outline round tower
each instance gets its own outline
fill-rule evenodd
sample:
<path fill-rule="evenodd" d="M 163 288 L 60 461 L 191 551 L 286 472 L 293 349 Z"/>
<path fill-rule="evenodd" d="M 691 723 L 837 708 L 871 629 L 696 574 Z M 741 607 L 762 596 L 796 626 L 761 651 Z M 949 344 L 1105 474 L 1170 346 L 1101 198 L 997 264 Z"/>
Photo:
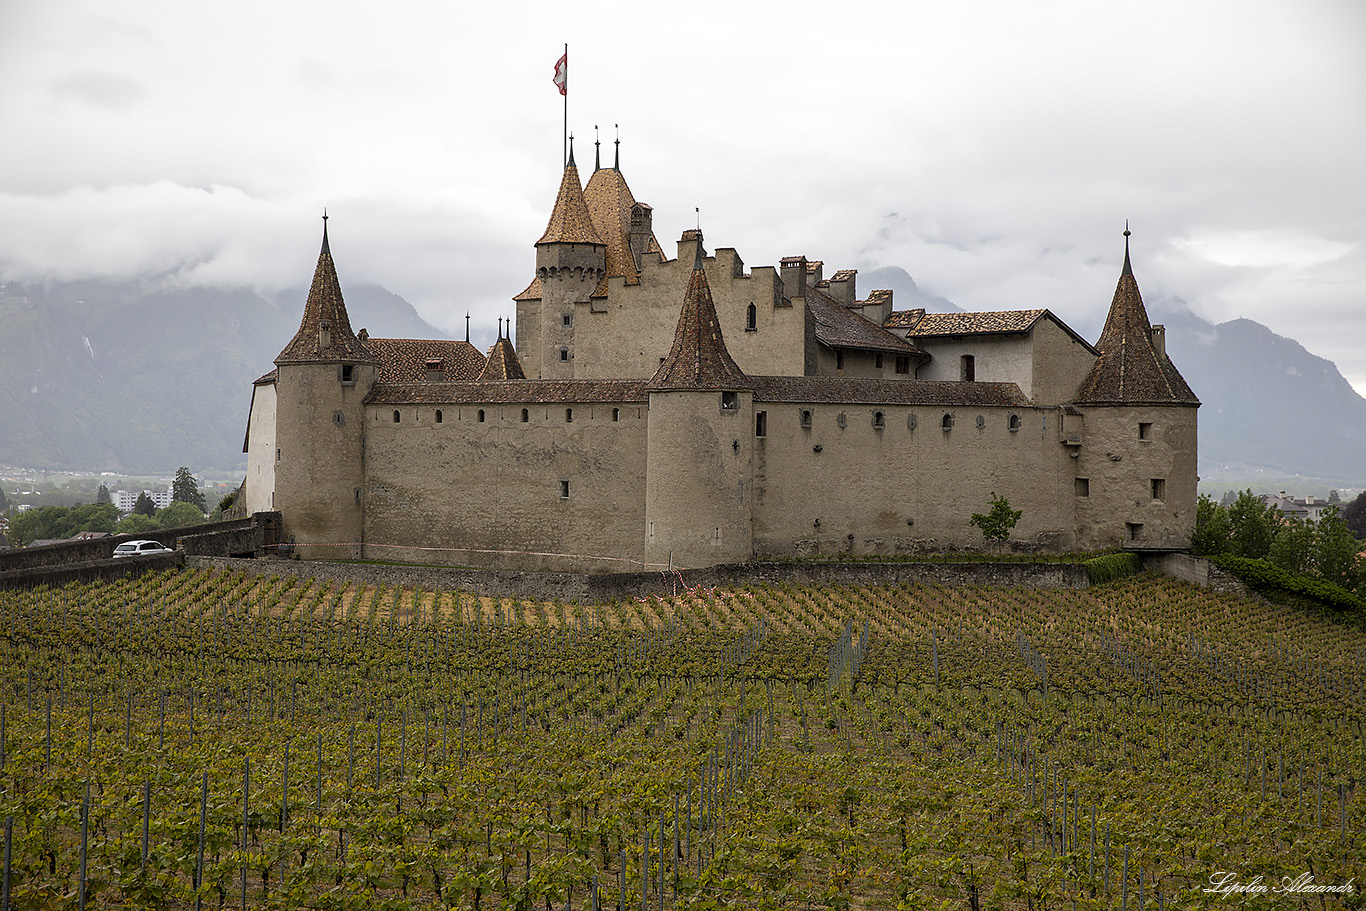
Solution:
<path fill-rule="evenodd" d="M 363 400 L 378 378 L 380 363 L 352 331 L 331 253 L 325 217 L 323 243 L 298 332 L 277 358 L 277 394 L 274 508 L 282 512 L 282 541 L 293 543 L 304 558 L 360 558 L 363 539 L 365 422 Z"/>
<path fill-rule="evenodd" d="M 649 398 L 646 463 L 646 561 L 655 564 L 692 567 L 747 561 L 752 557 L 752 507 L 753 395 L 748 380 L 727 352 L 703 268 L 700 231 L 696 259 L 670 353 L 647 386 Z"/>

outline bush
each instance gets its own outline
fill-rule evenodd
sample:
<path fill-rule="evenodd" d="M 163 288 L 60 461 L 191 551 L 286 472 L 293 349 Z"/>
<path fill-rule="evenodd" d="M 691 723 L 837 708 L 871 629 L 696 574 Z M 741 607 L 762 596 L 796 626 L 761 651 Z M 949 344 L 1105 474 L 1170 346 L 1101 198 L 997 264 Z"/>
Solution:
<path fill-rule="evenodd" d="M 1325 605 L 1340 609 L 1366 609 L 1366 602 L 1341 586 L 1287 571 L 1263 559 L 1255 559 L 1225 555 L 1218 555 L 1210 558 L 1216 565 L 1232 573 L 1254 590 L 1273 598 L 1281 592 L 1308 598 Z"/>
<path fill-rule="evenodd" d="M 1137 574 L 1141 568 L 1141 559 L 1137 553 L 1114 553 L 1086 560 L 1084 564 L 1089 580 L 1092 584 L 1101 584 Z"/>

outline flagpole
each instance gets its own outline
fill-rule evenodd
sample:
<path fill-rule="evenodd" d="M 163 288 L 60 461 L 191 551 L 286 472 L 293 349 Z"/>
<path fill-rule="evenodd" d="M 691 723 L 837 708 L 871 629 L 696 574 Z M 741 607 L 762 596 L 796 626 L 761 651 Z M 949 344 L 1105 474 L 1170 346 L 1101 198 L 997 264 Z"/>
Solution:
<path fill-rule="evenodd" d="M 568 67 L 567 58 L 568 46 L 565 42 L 565 54 L 566 66 L 564 92 L 564 115 L 562 135 L 562 151 L 561 170 L 566 166 L 568 157 L 567 148 L 567 70 Z"/>

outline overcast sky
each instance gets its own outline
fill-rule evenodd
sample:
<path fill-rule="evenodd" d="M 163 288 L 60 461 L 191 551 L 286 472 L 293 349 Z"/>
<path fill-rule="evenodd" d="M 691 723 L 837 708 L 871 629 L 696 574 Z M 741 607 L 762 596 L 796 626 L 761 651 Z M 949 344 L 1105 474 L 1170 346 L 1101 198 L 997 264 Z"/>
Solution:
<path fill-rule="evenodd" d="M 925 290 L 970 309 L 1051 308 L 1094 340 L 1121 267 L 1124 219 L 1131 221 L 1134 270 L 1148 303 L 1177 296 L 1210 321 L 1252 317 L 1332 361 L 1366 395 L 1366 6 L 1359 0 L 1114 2 L 662 3 L 522 4 L 245 0 L 226 5 L 167 0 L 0 0 L 0 281 L 162 272 L 192 281 L 246 283 L 269 289 L 307 284 L 314 266 L 324 205 L 342 284 L 376 282 L 410 300 L 434 325 L 461 334 L 467 308 L 485 342 L 533 273 L 534 250 L 559 183 L 563 108 L 551 68 L 570 44 L 569 123 L 583 180 L 592 172 L 594 124 L 601 126 L 605 163 L 620 123 L 622 169 L 637 198 L 654 206 L 656 232 L 667 250 L 700 213 L 708 248 L 733 245 L 750 266 L 801 253 L 837 268 L 904 267 Z"/>

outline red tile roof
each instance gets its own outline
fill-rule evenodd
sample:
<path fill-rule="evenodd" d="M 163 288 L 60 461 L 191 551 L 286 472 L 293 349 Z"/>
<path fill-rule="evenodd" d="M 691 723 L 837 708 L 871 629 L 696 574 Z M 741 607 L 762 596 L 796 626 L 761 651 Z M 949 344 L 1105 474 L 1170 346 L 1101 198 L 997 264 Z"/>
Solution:
<path fill-rule="evenodd" d="M 276 365 L 284 363 L 329 363 L 334 362 L 375 363 L 374 356 L 352 331 L 330 249 L 325 220 L 322 246 L 298 331 L 275 360 Z"/>
<path fill-rule="evenodd" d="M 550 243 L 588 243 L 602 246 L 604 242 L 594 228 L 577 170 L 571 153 L 569 164 L 565 168 L 560 189 L 546 229 L 536 245 Z"/>
<path fill-rule="evenodd" d="M 650 381 L 650 389 L 686 389 L 743 388 L 747 383 L 745 375 L 734 361 L 726 348 L 713 301 L 702 265 L 701 235 L 699 231 L 696 262 L 686 291 L 671 350 Z"/>
<path fill-rule="evenodd" d="M 586 403 L 647 402 L 646 382 L 636 380 L 582 380 L 560 381 L 538 380 L 510 380 L 490 382 L 376 384 L 363 401 L 367 404 L 499 404 L 522 403 Z"/>
<path fill-rule="evenodd" d="M 781 377 L 759 376 L 750 378 L 756 401 L 799 403 L 972 406 L 1028 407 L 1032 404 L 1015 383 L 966 383 L 939 381 L 836 377 Z"/>
<path fill-rule="evenodd" d="M 470 342 L 442 339 L 408 339 L 368 338 L 365 344 L 380 360 L 380 373 L 378 383 L 425 382 L 428 361 L 439 360 L 446 381 L 475 380 L 485 367 L 486 357 Z"/>
<path fill-rule="evenodd" d="M 500 337 L 490 349 L 484 369 L 477 378 L 479 382 L 485 382 L 511 380 L 522 380 L 526 378 L 510 338 Z"/>

